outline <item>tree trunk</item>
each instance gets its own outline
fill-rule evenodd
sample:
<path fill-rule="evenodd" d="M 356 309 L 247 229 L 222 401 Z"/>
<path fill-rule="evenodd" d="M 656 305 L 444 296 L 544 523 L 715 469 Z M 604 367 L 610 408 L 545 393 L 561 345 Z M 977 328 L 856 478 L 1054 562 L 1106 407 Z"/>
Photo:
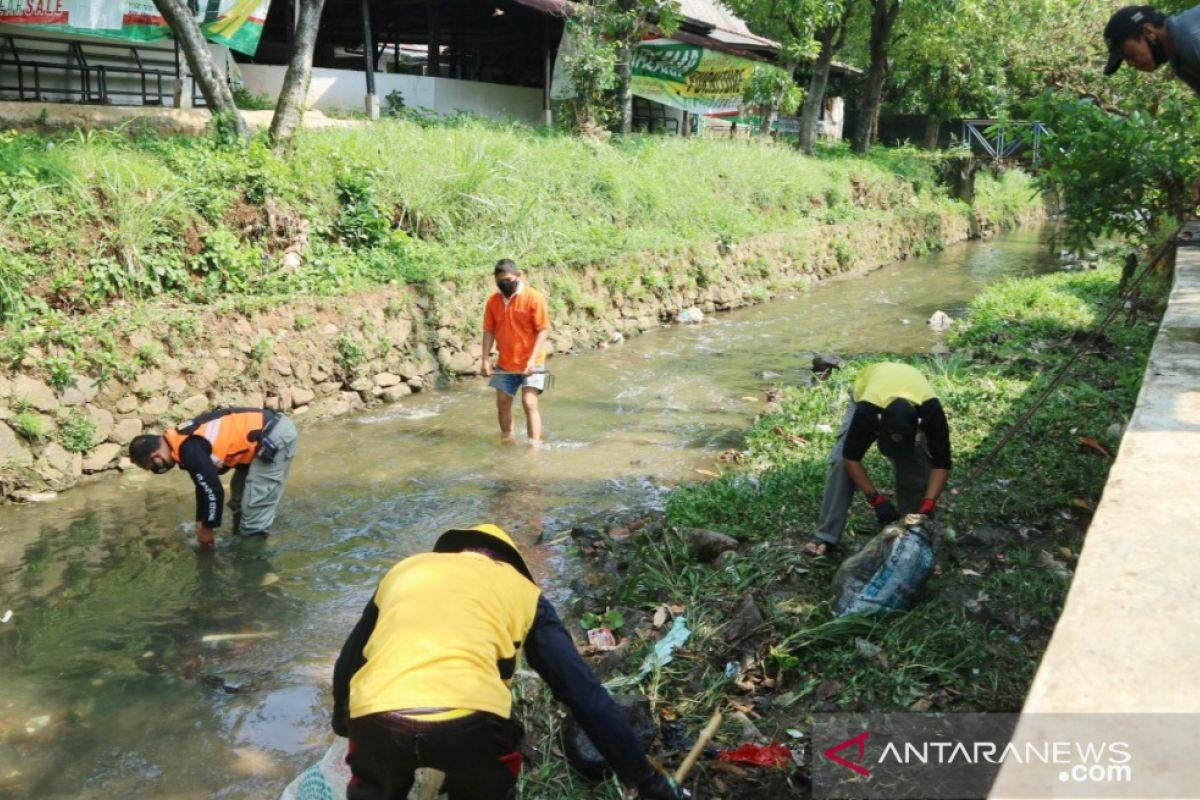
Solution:
<path fill-rule="evenodd" d="M 799 147 L 805 153 L 811 155 L 815 150 L 820 112 L 824 101 L 834 57 L 846 44 L 849 22 L 853 13 L 854 3 L 847 3 L 841 18 L 835 23 L 818 31 L 816 38 L 820 45 L 820 51 L 814 67 L 800 111 L 799 128 Z"/>
<path fill-rule="evenodd" d="M 166 20 L 184 53 L 193 76 L 200 88 L 219 131 L 235 135 L 240 138 L 248 138 L 249 132 L 244 120 L 236 106 L 224 74 L 213 60 L 199 25 L 185 3 L 180 0 L 154 0 L 155 5 Z"/>
<path fill-rule="evenodd" d="M 858 153 L 866 153 L 872 142 L 872 134 L 880 106 L 883 86 L 889 69 L 888 60 L 891 36 L 900 8 L 901 0 L 872 0 L 873 6 L 869 46 L 870 62 L 864 85 L 862 104 L 855 128 L 851 149 Z"/>
<path fill-rule="evenodd" d="M 925 125 L 922 140 L 922 147 L 927 150 L 937 150 L 939 146 L 941 126 L 941 119 L 937 114 L 927 113 L 925 116 Z"/>
<path fill-rule="evenodd" d="M 301 0 L 299 23 L 296 30 L 292 53 L 274 113 L 269 135 L 274 147 L 280 148 L 291 140 L 300 124 L 311 78 L 312 62 L 324 0 Z"/>
<path fill-rule="evenodd" d="M 786 94 L 794 84 L 795 72 L 798 66 L 796 61 L 785 62 L 783 68 L 787 75 L 787 79 L 773 95 L 768 106 L 762 109 L 762 114 L 759 131 L 760 135 L 765 137 L 770 135 L 772 125 L 775 121 L 782 106 L 783 101 Z"/>
<path fill-rule="evenodd" d="M 629 135 L 632 131 L 632 98 L 632 63 L 635 45 L 627 40 L 621 42 L 618 48 L 616 69 L 618 78 L 617 93 L 617 102 L 619 113 L 619 122 L 617 130 L 621 135 Z"/>

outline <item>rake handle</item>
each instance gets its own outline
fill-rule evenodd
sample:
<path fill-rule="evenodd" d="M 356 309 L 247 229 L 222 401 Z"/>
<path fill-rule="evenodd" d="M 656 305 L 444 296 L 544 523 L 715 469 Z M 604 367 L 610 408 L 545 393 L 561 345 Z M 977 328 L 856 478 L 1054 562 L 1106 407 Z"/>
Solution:
<path fill-rule="evenodd" d="M 698 759 L 702 751 L 716 732 L 723 719 L 722 711 L 716 710 L 699 735 L 695 743 L 675 773 L 674 778 L 677 784 L 682 784 Z"/>

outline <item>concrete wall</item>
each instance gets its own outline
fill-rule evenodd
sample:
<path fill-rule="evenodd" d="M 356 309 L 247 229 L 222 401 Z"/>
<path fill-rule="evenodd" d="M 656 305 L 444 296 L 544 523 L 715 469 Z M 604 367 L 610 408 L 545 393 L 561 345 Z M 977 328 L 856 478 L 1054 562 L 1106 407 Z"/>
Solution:
<path fill-rule="evenodd" d="M 1062 794 L 1047 794 L 1045 785 L 1031 787 L 1031 771 L 1006 762 L 990 797 L 1188 797 L 1200 786 L 1200 764 L 1180 738 L 1184 733 L 1194 742 L 1200 730 L 1195 717 L 1173 716 L 1170 725 L 1160 724 L 1161 715 L 1200 714 L 1200 684 L 1194 671 L 1200 660 L 1200 638 L 1195 627 L 1200 616 L 1200 519 L 1194 499 L 1200 468 L 1200 248 L 1179 248 L 1173 291 L 1145 372 L 1138 400 L 1087 536 L 1068 598 L 1023 708 L 1016 737 L 1027 740 L 1063 738 L 1063 719 L 1050 720 L 1045 714 L 1124 714 L 1108 727 L 1110 739 L 1146 736 L 1158 753 L 1133 762 L 1134 779 L 1162 777 L 1173 782 L 1168 787 L 1141 784 L 1117 795 L 1118 787 L 1095 787 L 1096 794 L 1082 795 L 1080 786 L 1062 787 Z M 1188 223 L 1193 237 L 1200 242 L 1200 223 Z"/>
<path fill-rule="evenodd" d="M 513 119 L 533 125 L 542 124 L 542 89 L 399 74 L 375 73 L 376 91 L 382 104 L 391 91 L 400 91 L 407 106 L 428 109 L 441 114 L 450 114 L 462 110 L 497 120 Z M 365 107 L 365 73 L 358 71 L 315 68 L 307 99 L 309 107 L 324 110 L 362 111 Z M 247 89 L 254 94 L 276 99 L 282 84 L 285 70 L 283 66 L 242 64 L 240 68 Z"/>

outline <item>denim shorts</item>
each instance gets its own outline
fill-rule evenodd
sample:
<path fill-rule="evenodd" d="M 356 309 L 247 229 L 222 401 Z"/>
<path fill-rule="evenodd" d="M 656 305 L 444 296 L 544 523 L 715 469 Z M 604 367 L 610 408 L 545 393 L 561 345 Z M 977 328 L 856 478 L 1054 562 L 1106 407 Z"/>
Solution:
<path fill-rule="evenodd" d="M 547 372 L 541 371 L 527 376 L 519 373 L 513 373 L 493 374 L 488 385 L 512 397 L 516 395 L 519 390 L 526 387 L 534 389 L 541 393 L 546 389 Z"/>

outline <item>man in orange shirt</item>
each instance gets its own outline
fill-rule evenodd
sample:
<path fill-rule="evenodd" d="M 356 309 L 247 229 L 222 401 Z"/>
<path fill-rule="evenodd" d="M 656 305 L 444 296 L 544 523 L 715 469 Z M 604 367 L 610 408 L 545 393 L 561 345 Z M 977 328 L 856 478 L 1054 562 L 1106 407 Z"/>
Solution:
<path fill-rule="evenodd" d="M 530 445 L 536 447 L 541 444 L 541 422 L 538 401 L 546 386 L 545 345 L 550 326 L 547 302 L 542 294 L 524 284 L 522 271 L 510 259 L 502 259 L 494 267 L 494 278 L 498 291 L 488 299 L 484 312 L 481 375 L 492 378 L 488 384 L 496 389 L 497 411 L 502 441 L 509 442 L 513 436 L 513 400 L 519 389 L 527 423 L 527 432 Z M 495 371 L 490 361 L 493 344 L 499 352 Z"/>

